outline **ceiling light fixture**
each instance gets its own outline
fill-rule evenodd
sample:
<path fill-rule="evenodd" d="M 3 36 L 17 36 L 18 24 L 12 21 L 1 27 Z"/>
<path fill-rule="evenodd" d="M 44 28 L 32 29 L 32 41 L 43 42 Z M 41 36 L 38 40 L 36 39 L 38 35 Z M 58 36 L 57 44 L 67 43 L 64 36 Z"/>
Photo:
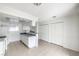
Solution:
<path fill-rule="evenodd" d="M 56 16 L 52 16 L 52 18 L 56 18 Z"/>
<path fill-rule="evenodd" d="M 43 3 L 32 3 L 36 6 L 39 6 Z"/>

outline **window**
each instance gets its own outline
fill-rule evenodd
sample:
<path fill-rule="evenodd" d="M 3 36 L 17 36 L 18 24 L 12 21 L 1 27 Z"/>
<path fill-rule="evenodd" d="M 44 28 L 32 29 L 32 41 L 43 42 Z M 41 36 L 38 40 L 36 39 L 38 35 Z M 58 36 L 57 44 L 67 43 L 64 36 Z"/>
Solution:
<path fill-rule="evenodd" d="M 17 27 L 11 27 L 10 26 L 9 31 L 19 31 L 19 27 L 15 26 Z"/>

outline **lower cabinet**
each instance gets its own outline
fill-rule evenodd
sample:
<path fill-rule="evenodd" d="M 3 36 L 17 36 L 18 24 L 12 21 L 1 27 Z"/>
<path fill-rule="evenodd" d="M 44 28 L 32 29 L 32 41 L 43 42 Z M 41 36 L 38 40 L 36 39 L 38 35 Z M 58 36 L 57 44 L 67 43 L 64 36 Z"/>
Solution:
<path fill-rule="evenodd" d="M 33 36 L 21 35 L 21 41 L 29 48 L 33 48 L 38 47 L 38 40 L 37 36 Z"/>
<path fill-rule="evenodd" d="M 6 39 L 2 38 L 0 38 L 0 56 L 4 56 L 6 52 L 7 45 L 6 44 Z"/>

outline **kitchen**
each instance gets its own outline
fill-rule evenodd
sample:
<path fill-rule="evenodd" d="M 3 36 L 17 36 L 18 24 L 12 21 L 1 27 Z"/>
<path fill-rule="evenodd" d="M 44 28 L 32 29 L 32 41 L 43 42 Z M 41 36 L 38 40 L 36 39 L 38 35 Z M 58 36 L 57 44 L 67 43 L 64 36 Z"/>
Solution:
<path fill-rule="evenodd" d="M 73 4 L 67 3 L 62 3 L 64 4 L 60 3 L 61 4 L 57 3 L 18 3 L 20 4 L 16 3 L 10 3 L 12 4 L 6 3 L 2 3 L 4 4 L 0 4 L 0 39 L 1 37 L 0 42 L 0 55 L 5 56 L 29 56 L 27 55 L 32 56 L 30 55 L 35 56 L 33 55 L 37 56 L 41 55 L 44 56 L 53 55 L 51 56 L 56 55 L 57 57 L 57 55 L 61 56 L 60 55 L 70 56 L 75 55 L 79 55 L 79 39 L 78 41 L 79 35 L 79 25 L 78 27 L 79 23 L 79 4 L 71 3 Z"/>
<path fill-rule="evenodd" d="M 6 54 L 7 50 L 9 44 L 13 42 L 19 41 L 24 45 L 25 45 L 29 48 L 34 48 L 38 47 L 38 37 L 37 24 L 31 20 L 23 18 L 10 15 L 4 13 L 0 13 L 0 52 L 1 50 L 0 55 L 2 56 Z"/>

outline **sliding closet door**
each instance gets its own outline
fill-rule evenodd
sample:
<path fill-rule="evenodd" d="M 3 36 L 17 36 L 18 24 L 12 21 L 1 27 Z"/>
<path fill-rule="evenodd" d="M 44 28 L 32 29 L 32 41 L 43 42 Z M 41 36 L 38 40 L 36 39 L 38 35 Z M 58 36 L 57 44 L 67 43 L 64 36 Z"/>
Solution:
<path fill-rule="evenodd" d="M 49 36 L 48 32 L 49 34 L 49 29 L 48 24 L 46 24 L 44 25 L 39 26 L 39 35 L 40 39 L 47 41 L 50 39 L 48 38 Z"/>
<path fill-rule="evenodd" d="M 52 23 L 51 26 L 51 39 L 52 43 L 58 44 L 59 45 L 63 45 L 62 42 L 63 44 L 64 34 L 64 23 L 63 22 L 59 22 L 57 23 Z"/>

